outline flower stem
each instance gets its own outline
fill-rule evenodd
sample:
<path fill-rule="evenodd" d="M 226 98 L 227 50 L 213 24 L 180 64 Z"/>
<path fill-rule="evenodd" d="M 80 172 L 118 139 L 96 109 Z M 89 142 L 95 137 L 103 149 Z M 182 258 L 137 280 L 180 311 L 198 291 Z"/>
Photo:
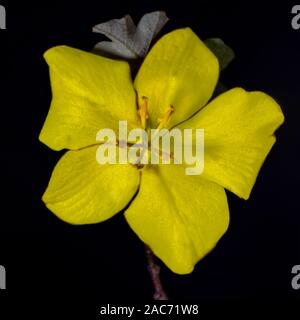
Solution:
<path fill-rule="evenodd" d="M 153 296 L 154 300 L 168 300 L 168 297 L 163 288 L 161 283 L 160 276 L 160 266 L 156 264 L 155 260 L 156 258 L 154 254 L 151 249 L 147 246 L 145 244 L 146 259 L 147 257 L 148 266 L 148 270 L 151 276 L 152 281 L 155 292 Z"/>

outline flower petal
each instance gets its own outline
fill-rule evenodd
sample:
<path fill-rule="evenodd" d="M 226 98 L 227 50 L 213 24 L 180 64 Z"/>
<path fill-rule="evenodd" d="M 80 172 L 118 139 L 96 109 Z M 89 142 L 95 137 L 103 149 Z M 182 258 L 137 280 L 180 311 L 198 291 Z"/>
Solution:
<path fill-rule="evenodd" d="M 266 157 L 275 141 L 274 132 L 284 121 L 284 117 L 278 104 L 269 96 L 261 92 L 247 92 L 240 88 L 235 88 L 221 95 L 210 103 L 193 117 L 179 126 L 180 129 L 191 128 L 204 128 L 204 172 L 201 176 L 217 183 L 243 198 L 248 199 L 259 171 Z"/>
<path fill-rule="evenodd" d="M 69 151 L 63 156 L 56 166 L 52 174 L 47 190 L 43 196 L 43 200 L 48 208 L 53 212 L 61 219 L 72 224 L 88 224 L 101 222 L 111 217 L 125 207 L 137 191 L 140 179 L 140 175 L 137 169 L 130 165 L 120 164 L 113 165 L 113 164 L 100 165 L 96 160 L 97 145 L 79 150 Z"/>
<path fill-rule="evenodd" d="M 128 63 L 109 59 L 103 57 L 66 46 L 59 46 L 51 49 L 46 52 L 44 56 L 50 67 L 50 74 L 53 96 L 51 106 L 45 123 L 40 135 L 40 140 L 54 150 L 69 149 L 78 149 L 96 143 L 96 135 L 99 130 L 103 128 L 109 128 L 118 131 L 118 120 L 127 120 L 129 128 L 138 127 L 138 119 L 136 107 L 136 97 L 132 83 L 130 73 L 130 69 Z"/>
<path fill-rule="evenodd" d="M 213 92 L 218 79 L 219 66 L 217 58 L 193 32 L 190 28 L 174 30 L 160 39 L 151 50 L 146 57 L 136 77 L 134 85 L 141 100 L 143 96 L 148 98 L 148 111 L 151 119 L 149 119 L 151 128 L 156 128 L 159 120 L 163 118 L 171 105 L 175 110 L 166 126 L 171 127 L 185 120 L 207 103 Z"/>
<path fill-rule="evenodd" d="M 204 256 L 213 249 L 217 242 L 227 229 L 229 221 L 229 214 L 226 196 L 224 189 L 216 184 L 202 179 L 197 176 L 185 176 L 183 167 L 178 165 L 160 165 L 144 168 L 142 175 L 139 193 L 126 211 L 125 216 L 130 226 L 137 234 L 172 271 L 181 274 L 186 274 L 192 272 L 195 264 Z"/>

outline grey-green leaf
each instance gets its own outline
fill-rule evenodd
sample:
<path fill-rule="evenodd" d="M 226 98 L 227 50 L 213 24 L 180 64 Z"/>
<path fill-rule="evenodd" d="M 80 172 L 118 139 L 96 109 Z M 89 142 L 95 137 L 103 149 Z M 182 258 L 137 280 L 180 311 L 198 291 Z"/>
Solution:
<path fill-rule="evenodd" d="M 138 57 L 135 53 L 125 46 L 118 42 L 107 41 L 103 41 L 98 43 L 97 43 L 92 51 L 94 53 L 109 57 L 117 57 L 122 58 L 126 60 L 130 60 L 137 59 Z"/>
<path fill-rule="evenodd" d="M 157 11 L 144 15 L 136 27 L 130 16 L 128 15 L 120 19 L 114 19 L 107 22 L 96 25 L 92 31 L 103 34 L 111 40 L 111 42 L 107 41 L 103 41 L 96 44 L 94 48 L 93 52 L 128 60 L 140 58 L 144 57 L 147 53 L 153 39 L 159 32 L 167 22 L 169 20 L 164 12 Z"/>
<path fill-rule="evenodd" d="M 144 57 L 147 53 L 151 44 L 152 40 L 156 37 L 159 32 L 169 20 L 165 13 L 160 11 L 149 13 L 143 16 L 138 24 L 136 32 L 134 36 L 134 44 L 135 50 L 140 57 Z"/>
<path fill-rule="evenodd" d="M 95 52 L 102 51 L 108 54 L 122 57 L 126 59 L 134 59 L 138 57 L 132 45 L 132 39 L 136 31 L 136 27 L 130 16 L 127 15 L 120 19 L 114 19 L 104 23 L 99 24 L 93 27 L 93 32 L 100 33 L 106 36 L 112 41 L 110 46 L 108 41 L 104 41 L 97 43 L 94 49 Z"/>
<path fill-rule="evenodd" d="M 204 41 L 204 42 L 209 49 L 215 54 L 219 61 L 221 71 L 222 70 L 224 70 L 230 63 L 234 58 L 235 56 L 234 51 L 220 39 L 218 38 L 210 38 Z"/>

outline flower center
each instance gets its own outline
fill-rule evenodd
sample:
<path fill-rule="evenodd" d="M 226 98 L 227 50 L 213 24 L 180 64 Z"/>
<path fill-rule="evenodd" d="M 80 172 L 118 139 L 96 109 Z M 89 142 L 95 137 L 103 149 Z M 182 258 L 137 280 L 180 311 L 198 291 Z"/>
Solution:
<path fill-rule="evenodd" d="M 148 106 L 148 97 L 144 96 L 143 96 L 138 103 L 138 114 L 140 118 L 141 126 L 145 130 L 147 126 L 147 120 L 149 119 Z M 163 117 L 158 119 L 158 127 L 155 129 L 159 130 L 165 127 L 174 111 L 176 110 L 174 108 L 171 104 L 167 109 L 163 116 Z"/>
<path fill-rule="evenodd" d="M 140 120 L 142 129 L 146 130 L 147 128 L 147 120 L 149 119 L 148 106 L 148 97 L 144 96 L 139 100 L 138 105 L 138 113 Z M 168 122 L 174 111 L 174 107 L 170 105 L 165 112 L 162 117 L 158 119 L 158 125 L 156 129 L 155 128 L 156 132 L 153 138 L 157 138 L 161 129 L 165 128 Z M 140 154 L 139 161 L 137 161 L 135 165 L 140 169 L 144 167 L 144 166 L 141 162 L 143 158 L 145 156 L 149 157 L 150 153 L 151 145 L 151 138 L 149 138 L 148 143 L 149 144 L 143 144 L 143 149 Z M 171 152 L 167 154 L 158 148 L 159 149 L 154 149 L 159 158 L 162 159 L 165 157 L 170 157 L 172 160 L 173 156 Z"/>

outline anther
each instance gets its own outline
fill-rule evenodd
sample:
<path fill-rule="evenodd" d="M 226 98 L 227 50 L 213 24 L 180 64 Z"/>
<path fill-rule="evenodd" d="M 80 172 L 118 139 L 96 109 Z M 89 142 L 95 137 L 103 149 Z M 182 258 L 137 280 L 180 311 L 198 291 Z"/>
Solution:
<path fill-rule="evenodd" d="M 166 125 L 175 109 L 174 108 L 173 106 L 170 106 L 167 110 L 165 114 L 164 113 L 163 118 L 159 119 L 159 124 L 157 128 L 158 130 L 161 129 L 166 126 Z"/>
<path fill-rule="evenodd" d="M 141 102 L 138 105 L 138 113 L 140 117 L 141 121 L 141 125 L 144 130 L 146 128 L 146 124 L 148 117 L 149 119 L 148 110 L 148 98 L 144 96 L 141 98 Z"/>

